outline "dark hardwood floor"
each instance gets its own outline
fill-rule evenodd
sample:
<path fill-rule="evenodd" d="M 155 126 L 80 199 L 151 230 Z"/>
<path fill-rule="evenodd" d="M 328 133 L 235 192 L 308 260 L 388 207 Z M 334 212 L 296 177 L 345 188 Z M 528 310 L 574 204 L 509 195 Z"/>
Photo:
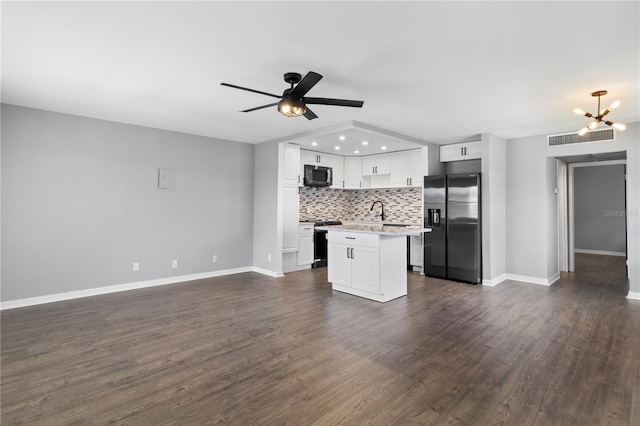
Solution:
<path fill-rule="evenodd" d="M 640 425 L 640 301 L 625 299 L 628 287 L 622 258 L 578 255 L 576 274 L 562 274 L 562 279 L 551 287 L 509 281 L 492 288 L 437 280 L 409 273 L 409 296 L 383 304 L 332 291 L 326 280 L 326 268 L 289 274 L 277 280 L 250 273 L 3 311 L 1 315 L 1 425 L 127 424 L 132 425 L 194 424 L 274 425 L 439 425 L 443 424 L 570 425 Z"/>

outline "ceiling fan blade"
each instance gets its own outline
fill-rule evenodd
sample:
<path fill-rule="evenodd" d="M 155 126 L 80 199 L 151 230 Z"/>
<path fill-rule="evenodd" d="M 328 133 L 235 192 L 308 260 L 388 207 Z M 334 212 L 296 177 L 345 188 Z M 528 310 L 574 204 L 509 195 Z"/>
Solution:
<path fill-rule="evenodd" d="M 319 117 L 312 111 L 307 107 L 306 106 L 306 111 L 303 115 L 309 120 L 313 120 L 314 119 Z"/>
<path fill-rule="evenodd" d="M 249 112 L 261 109 L 270 107 L 275 106 L 279 104 L 279 102 L 275 102 L 277 103 L 273 103 L 256 107 L 241 111 L 239 112 Z"/>
<path fill-rule="evenodd" d="M 322 98 L 305 97 L 301 99 L 307 104 L 313 104 L 328 105 L 337 106 L 354 107 L 358 107 L 358 108 L 363 106 L 364 101 L 348 100 L 338 99 Z"/>
<path fill-rule="evenodd" d="M 260 94 L 269 96 L 277 98 L 282 98 L 282 96 L 269 93 L 252 89 L 226 83 L 220 83 L 221 85 L 229 87 L 247 91 Z"/>
<path fill-rule="evenodd" d="M 293 89 L 290 93 L 290 96 L 296 98 L 300 98 L 304 96 L 309 90 L 323 78 L 323 76 L 317 73 L 310 71 Z"/>

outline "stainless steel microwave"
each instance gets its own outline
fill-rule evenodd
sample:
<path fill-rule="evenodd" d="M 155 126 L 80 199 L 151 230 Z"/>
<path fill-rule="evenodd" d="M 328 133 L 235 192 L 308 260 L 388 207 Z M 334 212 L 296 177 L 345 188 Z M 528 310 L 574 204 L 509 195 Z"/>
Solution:
<path fill-rule="evenodd" d="M 332 168 L 330 167 L 319 166 L 309 165 L 304 165 L 304 178 L 303 182 L 305 186 L 318 187 L 326 187 L 332 185 Z"/>

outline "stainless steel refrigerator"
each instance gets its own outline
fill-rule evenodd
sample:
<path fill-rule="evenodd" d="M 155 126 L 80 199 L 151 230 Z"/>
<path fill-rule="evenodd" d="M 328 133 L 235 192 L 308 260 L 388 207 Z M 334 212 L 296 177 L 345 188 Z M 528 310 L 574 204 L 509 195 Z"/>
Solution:
<path fill-rule="evenodd" d="M 481 227 L 481 190 L 479 173 L 460 174 L 424 177 L 424 226 L 432 228 L 432 232 L 424 234 L 424 255 L 423 268 L 425 275 L 475 284 L 480 284 L 482 280 Z"/>

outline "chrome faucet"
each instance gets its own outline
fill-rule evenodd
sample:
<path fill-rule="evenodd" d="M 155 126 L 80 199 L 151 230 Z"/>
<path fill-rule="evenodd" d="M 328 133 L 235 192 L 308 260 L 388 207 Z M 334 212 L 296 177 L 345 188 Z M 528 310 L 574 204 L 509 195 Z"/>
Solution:
<path fill-rule="evenodd" d="M 378 200 L 376 201 L 374 201 L 371 207 L 370 211 L 372 211 L 376 203 L 380 203 L 381 207 L 381 220 L 383 221 L 385 220 L 384 205 L 382 201 Z"/>

